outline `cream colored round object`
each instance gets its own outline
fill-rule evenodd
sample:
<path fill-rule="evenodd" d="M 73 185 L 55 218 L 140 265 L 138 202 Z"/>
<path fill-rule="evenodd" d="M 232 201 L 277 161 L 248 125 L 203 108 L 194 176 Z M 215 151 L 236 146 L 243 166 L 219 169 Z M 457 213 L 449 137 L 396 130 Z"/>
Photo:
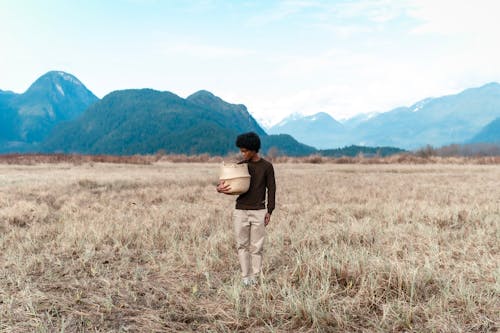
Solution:
<path fill-rule="evenodd" d="M 238 195 L 247 192 L 249 188 L 250 184 L 250 175 L 248 172 L 248 167 L 247 163 L 238 164 L 234 163 L 229 163 L 227 164 L 223 162 L 220 169 L 219 180 L 224 180 L 225 184 L 230 185 L 230 191 L 226 194 Z"/>

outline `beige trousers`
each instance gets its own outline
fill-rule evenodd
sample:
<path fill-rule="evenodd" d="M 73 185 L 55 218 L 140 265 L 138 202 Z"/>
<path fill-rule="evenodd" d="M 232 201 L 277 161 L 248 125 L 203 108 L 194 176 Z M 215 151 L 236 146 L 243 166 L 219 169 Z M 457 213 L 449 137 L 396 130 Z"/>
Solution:
<path fill-rule="evenodd" d="M 266 209 L 258 210 L 243 210 L 235 209 L 233 213 L 233 218 L 234 230 L 237 246 L 237 250 L 243 278 L 252 277 L 257 278 L 260 274 L 262 266 L 262 254 L 266 233 L 264 221 L 267 211 Z"/>

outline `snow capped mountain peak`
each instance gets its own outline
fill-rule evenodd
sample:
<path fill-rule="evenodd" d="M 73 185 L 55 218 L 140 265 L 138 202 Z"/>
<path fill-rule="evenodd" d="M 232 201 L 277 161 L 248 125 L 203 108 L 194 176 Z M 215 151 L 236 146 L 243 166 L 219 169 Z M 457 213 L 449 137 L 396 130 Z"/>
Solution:
<path fill-rule="evenodd" d="M 82 83 L 77 79 L 73 76 L 69 74 L 62 71 L 60 71 L 54 72 L 65 80 L 77 85 L 82 85 Z"/>
<path fill-rule="evenodd" d="M 301 114 L 296 112 L 297 113 L 293 113 L 288 116 L 275 125 L 274 126 L 274 127 L 278 127 L 283 126 L 288 123 L 305 117 Z"/>
<path fill-rule="evenodd" d="M 356 125 L 360 123 L 368 120 L 380 114 L 382 112 L 373 111 L 375 112 L 361 113 L 357 114 L 351 117 L 339 119 L 342 124 L 352 125 Z"/>
<path fill-rule="evenodd" d="M 254 116 L 254 118 L 262 128 L 266 131 L 267 131 L 273 126 L 273 122 L 271 121 L 267 118 L 262 117 Z"/>
<path fill-rule="evenodd" d="M 423 100 L 418 102 L 415 104 L 410 108 L 412 112 L 417 112 L 423 108 L 426 104 L 430 102 L 433 98 L 427 98 Z"/>
<path fill-rule="evenodd" d="M 311 121 L 309 122 L 322 121 L 330 121 L 335 119 L 329 114 L 324 112 L 320 112 L 309 116 L 302 117 L 306 120 Z"/>

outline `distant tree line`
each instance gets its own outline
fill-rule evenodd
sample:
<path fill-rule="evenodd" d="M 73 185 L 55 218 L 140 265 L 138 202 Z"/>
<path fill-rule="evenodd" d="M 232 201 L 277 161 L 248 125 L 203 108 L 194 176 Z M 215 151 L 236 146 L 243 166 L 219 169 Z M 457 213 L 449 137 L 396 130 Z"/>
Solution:
<path fill-rule="evenodd" d="M 330 157 L 342 157 L 344 156 L 349 157 L 353 157 L 357 156 L 361 154 L 365 157 L 384 157 L 407 152 L 407 151 L 399 148 L 393 147 L 368 147 L 355 145 L 352 145 L 341 148 L 333 149 L 319 150 L 318 153 L 323 156 Z"/>
<path fill-rule="evenodd" d="M 435 156 L 446 157 L 473 157 L 496 156 L 500 156 L 500 144 L 488 143 L 474 143 L 470 144 L 453 144 L 437 148 L 430 145 L 421 148 L 415 151 L 415 155 L 426 158 L 427 157 Z"/>

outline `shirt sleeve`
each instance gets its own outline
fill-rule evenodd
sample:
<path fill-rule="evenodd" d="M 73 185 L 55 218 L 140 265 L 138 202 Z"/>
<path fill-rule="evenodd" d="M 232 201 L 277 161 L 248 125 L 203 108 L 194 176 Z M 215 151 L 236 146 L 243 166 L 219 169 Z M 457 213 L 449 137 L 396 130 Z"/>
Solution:
<path fill-rule="evenodd" d="M 275 208 L 275 203 L 276 185 L 275 180 L 274 169 L 272 164 L 270 164 L 270 166 L 267 171 L 266 174 L 267 199 L 267 207 L 268 213 L 272 213 Z"/>

